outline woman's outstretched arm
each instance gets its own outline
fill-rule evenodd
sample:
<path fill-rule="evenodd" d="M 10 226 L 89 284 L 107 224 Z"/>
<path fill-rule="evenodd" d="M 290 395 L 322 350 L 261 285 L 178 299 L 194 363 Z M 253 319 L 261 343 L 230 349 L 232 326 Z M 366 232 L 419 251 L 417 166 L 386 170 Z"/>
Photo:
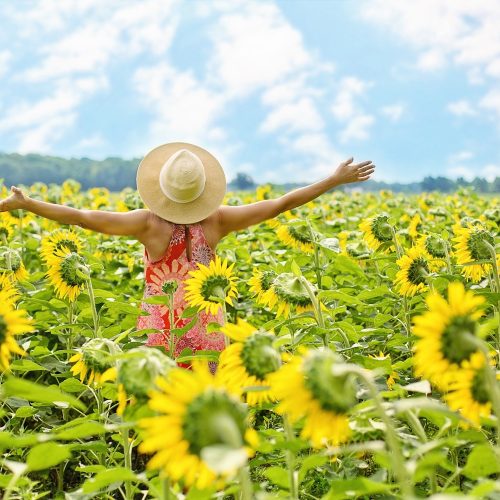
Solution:
<path fill-rule="evenodd" d="M 90 210 L 80 209 L 33 199 L 25 195 L 18 187 L 11 186 L 12 195 L 0 202 L 0 212 L 18 209 L 24 209 L 42 217 L 56 221 L 62 224 L 77 225 L 90 230 L 112 235 L 134 236 L 139 237 L 147 230 L 150 219 L 150 210 L 141 209 L 128 212 L 112 212 L 97 210 Z"/>
<path fill-rule="evenodd" d="M 349 183 L 365 181 L 369 179 L 375 168 L 371 161 L 365 161 L 357 164 L 353 164 L 353 157 L 342 162 L 332 175 L 320 181 L 292 191 L 276 199 L 260 201 L 255 203 L 239 206 L 221 206 L 218 211 L 221 237 L 232 231 L 240 230 L 274 217 L 285 211 L 301 206 L 314 199 L 332 188 Z"/>

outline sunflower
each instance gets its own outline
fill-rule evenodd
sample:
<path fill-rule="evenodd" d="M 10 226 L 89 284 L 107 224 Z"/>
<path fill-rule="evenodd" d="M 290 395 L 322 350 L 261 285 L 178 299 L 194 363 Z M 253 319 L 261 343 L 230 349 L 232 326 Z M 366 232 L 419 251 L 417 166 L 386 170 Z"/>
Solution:
<path fill-rule="evenodd" d="M 19 297 L 19 293 L 16 287 L 15 287 L 11 276 L 6 274 L 0 274 L 0 291 L 5 292 L 12 297 L 12 301 L 15 302 Z"/>
<path fill-rule="evenodd" d="M 26 279 L 29 275 L 24 265 L 19 253 L 15 250 L 5 246 L 0 246 L 0 274 L 6 276 L 15 281 L 21 281 Z"/>
<path fill-rule="evenodd" d="M 190 277 L 185 282 L 185 298 L 191 306 L 198 306 L 200 309 L 215 316 L 221 307 L 221 302 L 225 302 L 232 306 L 232 299 L 237 296 L 236 277 L 231 273 L 235 263 L 228 266 L 227 260 L 222 261 L 217 255 L 215 259 L 211 261 L 208 267 L 200 263 L 198 265 L 198 269 L 189 272 Z"/>
<path fill-rule="evenodd" d="M 141 346 L 127 351 L 120 360 L 118 364 L 117 380 L 118 386 L 118 398 L 119 404 L 117 410 L 118 415 L 123 415 L 128 399 L 133 404 L 137 401 L 145 401 L 147 398 L 148 391 L 155 387 L 154 382 L 157 377 L 166 375 L 170 369 L 176 366 L 175 362 L 159 350 L 144 346 Z"/>
<path fill-rule="evenodd" d="M 412 218 L 410 221 L 408 228 L 408 233 L 413 239 L 417 238 L 419 234 L 419 230 L 421 227 L 421 218 L 420 216 L 417 212 Z"/>
<path fill-rule="evenodd" d="M 78 352 L 71 357 L 69 361 L 74 364 L 71 368 L 71 373 L 75 376 L 79 376 L 81 382 L 83 382 L 88 374 L 88 385 L 94 384 L 100 386 L 107 381 L 112 381 L 116 379 L 117 371 L 112 357 L 121 352 L 119 346 L 111 340 L 103 338 L 96 338 L 88 341 L 80 348 Z"/>
<path fill-rule="evenodd" d="M 305 422 L 301 432 L 302 437 L 310 440 L 313 447 L 318 448 L 330 445 L 335 446 L 348 440 L 350 433 L 348 413 L 358 401 L 356 396 L 357 388 L 353 374 L 336 374 L 334 368 L 339 362 L 339 358 L 331 351 L 326 349 L 308 350 L 300 348 L 299 355 L 295 355 L 290 362 L 281 367 L 279 371 L 269 375 L 273 390 L 279 401 L 276 411 L 281 414 L 287 414 L 292 424 L 305 416 Z"/>
<path fill-rule="evenodd" d="M 393 241 L 393 231 L 388 221 L 389 215 L 382 214 L 365 220 L 359 224 L 359 228 L 364 232 L 364 238 L 370 248 L 376 250 L 383 244 Z"/>
<path fill-rule="evenodd" d="M 77 253 L 69 251 L 65 246 L 60 249 L 55 251 L 54 255 L 48 255 L 46 262 L 49 269 L 47 273 L 49 280 L 56 290 L 56 295 L 60 298 L 68 297 L 70 302 L 74 302 L 82 290 L 86 280 L 80 273 L 86 271 L 86 267 L 84 259 Z"/>
<path fill-rule="evenodd" d="M 250 291 L 256 296 L 256 300 L 260 305 L 272 308 L 276 304 L 277 298 L 272 292 L 271 288 L 274 280 L 277 275 L 273 270 L 267 270 L 261 271 L 254 268 L 252 277 L 249 279 Z"/>
<path fill-rule="evenodd" d="M 20 348 L 13 336 L 33 331 L 34 328 L 31 324 L 31 320 L 27 318 L 25 310 L 16 310 L 12 293 L 3 289 L 0 293 L 0 371 L 8 371 L 12 352 L 21 355 L 26 355 L 25 351 Z"/>
<path fill-rule="evenodd" d="M 450 250 L 448 242 L 439 236 L 434 234 L 422 236 L 417 245 L 424 248 L 430 255 L 436 259 L 442 259 L 446 258 L 447 252 L 449 256 Z"/>
<path fill-rule="evenodd" d="M 239 318 L 237 325 L 227 324 L 220 330 L 235 342 L 228 346 L 220 355 L 218 370 L 225 381 L 226 386 L 233 392 L 246 392 L 246 400 L 249 405 L 253 406 L 270 401 L 274 399 L 268 379 L 268 375 L 278 369 L 281 363 L 279 352 L 272 346 L 276 336 L 269 333 L 256 331 L 255 327 Z"/>
<path fill-rule="evenodd" d="M 472 355 L 468 361 L 464 361 L 462 365 L 462 369 L 455 372 L 453 379 L 449 385 L 449 392 L 445 396 L 445 400 L 450 408 L 461 413 L 467 419 L 472 422 L 475 426 L 480 427 L 480 417 L 489 417 L 491 414 L 492 404 L 487 381 L 487 371 L 489 369 L 484 353 L 477 352 Z"/>
<path fill-rule="evenodd" d="M 457 263 L 462 266 L 462 272 L 466 277 L 474 282 L 480 281 L 482 277 L 488 274 L 492 267 L 489 263 L 482 263 L 467 265 L 476 261 L 489 260 L 492 258 L 491 252 L 485 242 L 494 247 L 494 238 L 488 231 L 479 225 L 464 227 L 456 227 L 456 232 L 457 236 L 452 239 L 455 243 Z M 497 262 L 499 257 L 497 255 Z"/>
<path fill-rule="evenodd" d="M 248 457 L 254 454 L 252 447 L 257 443 L 256 432 L 248 427 L 246 407 L 225 386 L 218 372 L 213 376 L 209 371 L 207 364 L 194 360 L 192 371 L 176 368 L 172 369 L 166 378 L 160 377 L 157 381 L 160 390 L 150 392 L 149 408 L 159 413 L 156 416 L 139 420 L 139 427 L 143 429 L 145 437 L 138 450 L 143 453 L 156 453 L 146 466 L 150 469 L 159 469 L 173 481 L 183 481 L 184 485 L 204 489 L 214 484 L 218 488 L 222 488 L 226 479 L 230 477 L 242 466 L 246 464 Z M 226 448 L 231 454 L 231 460 L 214 460 L 211 451 Z"/>
<path fill-rule="evenodd" d="M 278 238 L 286 245 L 304 252 L 308 254 L 313 253 L 314 249 L 314 244 L 312 238 L 310 229 L 304 221 L 295 220 L 288 223 L 279 225 L 277 232 Z"/>
<path fill-rule="evenodd" d="M 293 307 L 299 314 L 313 309 L 311 298 L 305 285 L 301 278 L 297 277 L 292 273 L 282 273 L 276 276 L 269 291 L 270 300 L 277 306 L 277 317 L 283 317 L 288 318 Z M 313 288 L 312 284 L 308 285 Z"/>
<path fill-rule="evenodd" d="M 436 270 L 437 267 L 430 254 L 422 246 L 415 246 L 409 249 L 407 253 L 396 261 L 400 269 L 396 275 L 395 284 L 400 294 L 406 296 L 414 296 L 417 292 L 422 292 L 428 289 L 426 279 L 433 270 Z"/>
<path fill-rule="evenodd" d="M 414 366 L 416 375 L 427 378 L 440 389 L 446 389 L 455 371 L 477 351 L 477 346 L 474 338 L 477 326 L 476 321 L 483 313 L 479 308 L 484 301 L 483 297 L 474 295 L 472 291 L 466 291 L 462 283 L 458 282 L 449 283 L 447 301 L 437 293 L 433 292 L 427 296 L 426 300 L 429 310 L 420 316 L 415 317 L 413 332 L 418 338 L 414 347 Z"/>
<path fill-rule="evenodd" d="M 11 216 L 9 212 L 0 212 L 0 241 L 3 241 L 6 245 L 6 240 L 10 239 L 13 233 L 13 229 L 12 229 L 15 224 L 15 219 Z"/>
<path fill-rule="evenodd" d="M 269 184 L 265 184 L 267 185 L 262 185 L 257 187 L 256 190 L 256 196 L 258 201 L 260 201 L 270 199 L 272 191 L 272 186 Z"/>
<path fill-rule="evenodd" d="M 50 256 L 54 256 L 58 250 L 61 250 L 64 246 L 70 251 L 79 254 L 83 251 L 83 243 L 77 234 L 73 231 L 65 229 L 59 229 L 54 231 L 42 240 L 40 254 L 46 262 Z"/>

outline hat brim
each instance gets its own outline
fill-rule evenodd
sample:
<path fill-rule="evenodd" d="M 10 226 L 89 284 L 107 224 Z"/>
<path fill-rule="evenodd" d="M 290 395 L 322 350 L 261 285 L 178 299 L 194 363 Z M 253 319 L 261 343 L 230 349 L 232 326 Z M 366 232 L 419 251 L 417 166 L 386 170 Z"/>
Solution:
<path fill-rule="evenodd" d="M 203 220 L 216 210 L 222 203 L 226 190 L 226 178 L 223 170 L 216 158 L 203 148 L 189 143 L 175 142 L 159 146 L 148 152 L 139 165 L 137 172 L 137 189 L 146 207 L 162 218 L 174 223 L 189 224 Z M 192 202 L 184 203 L 178 203 L 168 198 L 160 188 L 159 175 L 162 167 L 170 156 L 180 149 L 186 149 L 197 155 L 203 163 L 206 178 L 205 187 L 201 195 Z"/>

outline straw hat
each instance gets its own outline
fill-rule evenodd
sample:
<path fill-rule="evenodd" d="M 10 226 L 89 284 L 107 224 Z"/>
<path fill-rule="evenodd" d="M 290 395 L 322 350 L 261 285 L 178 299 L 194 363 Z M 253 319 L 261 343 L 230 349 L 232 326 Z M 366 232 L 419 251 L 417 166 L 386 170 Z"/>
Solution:
<path fill-rule="evenodd" d="M 153 212 L 162 218 L 174 223 L 187 224 L 198 222 L 206 218 L 218 208 L 222 202 L 226 191 L 226 180 L 224 172 L 216 158 L 203 148 L 189 143 L 175 142 L 159 146 L 148 152 L 139 165 L 137 173 L 137 187 L 140 195 L 146 206 Z"/>

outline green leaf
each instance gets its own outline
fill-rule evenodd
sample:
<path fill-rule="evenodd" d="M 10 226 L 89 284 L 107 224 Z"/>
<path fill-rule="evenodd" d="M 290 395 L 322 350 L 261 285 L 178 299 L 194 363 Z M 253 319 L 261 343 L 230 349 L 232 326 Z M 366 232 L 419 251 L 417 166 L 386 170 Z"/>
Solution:
<path fill-rule="evenodd" d="M 199 307 L 197 306 L 191 306 L 191 307 L 184 309 L 183 314 L 182 312 L 181 318 L 189 318 L 197 316 L 199 311 Z"/>
<path fill-rule="evenodd" d="M 314 455 L 310 455 L 305 458 L 302 463 L 299 472 L 298 480 L 299 484 L 303 481 L 305 476 L 309 470 L 318 467 L 322 465 L 327 462 L 327 457 L 323 455 L 316 454 Z"/>
<path fill-rule="evenodd" d="M 364 496 L 373 498 L 373 494 L 384 493 L 389 491 L 394 487 L 388 484 L 376 482 L 367 478 L 359 477 L 355 479 L 341 480 L 336 480 L 332 481 L 332 485 L 330 491 L 323 498 L 326 500 L 340 500 L 361 497 L 359 496 Z"/>
<path fill-rule="evenodd" d="M 291 271 L 295 276 L 300 277 L 302 276 L 302 272 L 299 266 L 295 261 L 296 260 L 292 260 L 291 265 Z"/>
<path fill-rule="evenodd" d="M 289 475 L 287 470 L 281 467 L 277 466 L 273 466 L 265 469 L 264 474 L 272 483 L 284 489 L 290 489 L 289 480 Z"/>
<path fill-rule="evenodd" d="M 45 371 L 48 369 L 40 365 L 29 359 L 18 359 L 14 361 L 10 365 L 12 371 L 20 372 L 24 373 L 32 371 Z"/>
<path fill-rule="evenodd" d="M 57 439 L 68 440 L 79 439 L 90 436 L 103 434 L 106 432 L 105 427 L 101 424 L 97 422 L 93 421 L 88 421 L 75 425 L 71 427 L 65 427 L 61 430 L 57 430 L 55 435 Z"/>
<path fill-rule="evenodd" d="M 490 444 L 484 443 L 486 444 L 481 444 L 474 447 L 468 457 L 467 462 L 461 473 L 470 479 L 476 480 L 480 478 L 484 478 L 490 475 L 500 472 L 500 456 L 498 455 Z"/>
<path fill-rule="evenodd" d="M 69 448 L 65 445 L 58 444 L 53 442 L 49 442 L 47 443 L 43 443 L 32 448 L 28 454 L 27 459 L 27 464 L 30 471 L 36 471 L 50 468 L 70 458 L 71 454 Z"/>
<path fill-rule="evenodd" d="M 50 403 L 54 404 L 62 402 L 79 409 L 85 411 L 86 407 L 83 403 L 74 397 L 64 393 L 54 386 L 47 386 L 26 380 L 10 377 L 2 385 L 1 398 L 10 397 L 16 397 L 32 401 L 44 403 Z"/>
<path fill-rule="evenodd" d="M 33 407 L 28 405 L 29 406 L 23 406 L 17 409 L 15 413 L 15 417 L 21 418 L 25 418 L 30 417 L 36 414 L 38 410 L 37 409 Z"/>
<path fill-rule="evenodd" d="M 195 324 L 198 318 L 194 317 L 191 321 L 181 328 L 175 328 L 171 329 L 171 334 L 172 332 L 175 336 L 179 337 L 187 333 Z"/>
<path fill-rule="evenodd" d="M 82 392 L 87 389 L 87 386 L 83 384 L 78 380 L 74 378 L 69 378 L 64 380 L 64 381 L 60 383 L 59 387 L 63 390 L 70 393 L 78 393 Z"/>
<path fill-rule="evenodd" d="M 82 488 L 83 493 L 91 493 L 96 492 L 112 484 L 118 485 L 125 481 L 133 481 L 137 479 L 136 475 L 129 469 L 124 467 L 117 467 L 97 473 L 94 477 L 87 480 L 83 483 Z"/>

